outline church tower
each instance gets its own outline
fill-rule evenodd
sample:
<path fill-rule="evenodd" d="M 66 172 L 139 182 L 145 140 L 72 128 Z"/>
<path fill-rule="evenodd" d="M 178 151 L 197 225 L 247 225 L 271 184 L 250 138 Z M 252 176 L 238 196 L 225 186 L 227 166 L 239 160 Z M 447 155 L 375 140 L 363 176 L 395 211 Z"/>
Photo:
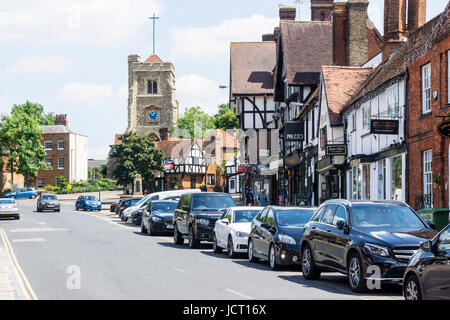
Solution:
<path fill-rule="evenodd" d="M 168 140 L 170 135 L 170 130 L 172 126 L 178 120 L 178 103 L 176 100 L 176 94 L 174 66 L 170 63 L 164 62 L 156 55 L 152 55 L 142 63 L 138 55 L 130 55 L 128 58 L 128 86 L 129 90 L 128 109 L 128 126 L 127 131 L 134 131 L 142 135 L 149 135 L 157 137 L 160 140 Z"/>

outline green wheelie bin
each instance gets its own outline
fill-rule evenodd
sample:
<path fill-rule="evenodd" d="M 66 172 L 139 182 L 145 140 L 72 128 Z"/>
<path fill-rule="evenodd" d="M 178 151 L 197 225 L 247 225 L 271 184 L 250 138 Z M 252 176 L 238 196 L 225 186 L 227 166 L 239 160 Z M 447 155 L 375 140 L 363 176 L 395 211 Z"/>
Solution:
<path fill-rule="evenodd" d="M 450 209 L 444 208 L 428 208 L 426 209 L 422 209 L 418 211 L 421 216 L 425 221 L 429 221 L 433 223 L 436 227 L 437 230 L 440 231 L 446 227 L 449 223 L 449 215 Z"/>

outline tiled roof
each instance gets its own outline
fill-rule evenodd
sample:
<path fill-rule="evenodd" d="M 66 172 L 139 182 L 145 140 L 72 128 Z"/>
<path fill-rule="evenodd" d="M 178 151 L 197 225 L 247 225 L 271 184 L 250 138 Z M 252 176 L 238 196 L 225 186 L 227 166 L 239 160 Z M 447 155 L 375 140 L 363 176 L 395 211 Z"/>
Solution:
<path fill-rule="evenodd" d="M 42 130 L 44 135 L 45 134 L 59 134 L 68 133 L 72 133 L 66 126 L 62 125 L 48 125 L 46 126 L 42 126 L 40 127 Z"/>
<path fill-rule="evenodd" d="M 156 146 L 157 147 L 163 150 L 166 156 L 166 159 L 170 159 L 174 160 L 174 158 L 178 159 L 182 159 L 186 155 L 185 153 L 189 152 L 193 143 L 193 140 L 187 139 L 181 139 L 177 140 L 169 140 L 159 141 L 155 142 Z M 175 154 L 178 149 L 179 153 L 180 154 Z"/>
<path fill-rule="evenodd" d="M 164 63 L 160 58 L 158 55 L 152 55 L 143 63 L 148 63 L 152 64 L 155 63 L 159 63 L 163 64 Z"/>
<path fill-rule="evenodd" d="M 389 59 L 385 62 L 377 67 L 366 81 L 360 85 L 358 89 L 350 100 L 346 104 L 345 109 L 362 98 L 366 95 L 377 89 L 384 84 L 398 76 L 402 75 L 405 71 L 403 67 L 406 53 L 407 51 L 407 45 L 401 43 L 401 47 L 397 49 Z"/>
<path fill-rule="evenodd" d="M 332 23 L 321 21 L 281 21 L 281 33 L 284 56 L 284 60 L 287 74 L 287 82 L 290 84 L 318 84 L 320 80 L 321 65 L 332 65 Z"/>
<path fill-rule="evenodd" d="M 118 145 L 121 144 L 121 140 L 118 139 L 123 135 L 121 134 L 116 134 L 115 137 L 114 145 Z"/>
<path fill-rule="evenodd" d="M 272 72 L 275 66 L 276 60 L 276 43 L 273 41 L 266 41 L 262 42 L 232 42 L 230 46 L 231 68 L 231 90 L 232 94 L 269 94 L 273 93 L 273 77 Z"/>
<path fill-rule="evenodd" d="M 325 87 L 325 92 L 329 111 L 330 123 L 332 125 L 341 125 L 341 120 L 340 113 L 345 105 L 350 100 L 362 83 L 369 77 L 373 70 L 372 68 L 349 67 L 339 66 L 323 66 L 322 71 Z"/>

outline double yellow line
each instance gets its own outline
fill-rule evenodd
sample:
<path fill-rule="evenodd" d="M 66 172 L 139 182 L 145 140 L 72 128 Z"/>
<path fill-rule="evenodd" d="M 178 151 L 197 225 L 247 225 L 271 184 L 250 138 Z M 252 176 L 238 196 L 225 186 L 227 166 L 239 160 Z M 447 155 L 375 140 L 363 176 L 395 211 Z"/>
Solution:
<path fill-rule="evenodd" d="M 16 276 L 19 281 L 19 285 L 24 295 L 26 300 L 36 300 L 38 299 L 28 280 L 18 262 L 11 245 L 4 230 L 0 228 L 0 235 L 2 239 L 9 257 L 11 264 L 13 270 Z"/>

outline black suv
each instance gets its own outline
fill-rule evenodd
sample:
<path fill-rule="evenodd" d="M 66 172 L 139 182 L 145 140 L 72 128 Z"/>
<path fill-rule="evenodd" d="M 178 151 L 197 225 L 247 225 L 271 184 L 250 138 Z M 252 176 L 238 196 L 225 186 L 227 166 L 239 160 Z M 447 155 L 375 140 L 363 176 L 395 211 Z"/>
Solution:
<path fill-rule="evenodd" d="M 189 241 L 189 245 L 192 249 L 198 247 L 200 241 L 205 241 L 212 242 L 212 236 L 216 221 L 221 217 L 226 208 L 234 207 L 235 203 L 229 194 L 223 193 L 216 193 L 201 192 L 197 193 L 187 194 L 181 196 L 174 214 L 174 244 L 183 244 L 186 237 Z"/>
<path fill-rule="evenodd" d="M 403 292 L 406 300 L 441 299 L 450 300 L 450 224 L 439 234 L 432 240 L 422 243 L 421 248 L 411 259 L 404 276 Z"/>
<path fill-rule="evenodd" d="M 316 213 L 306 225 L 302 239 L 301 248 L 302 270 L 304 278 L 310 280 L 317 279 L 322 271 L 337 271 L 347 275 L 351 289 L 356 292 L 362 292 L 366 290 L 369 282 L 375 287 L 383 282 L 402 283 L 405 270 L 410 258 L 419 248 L 421 243 L 433 237 L 437 234 L 416 212 L 407 205 L 401 202 L 391 201 L 364 201 L 330 200 L 320 206 Z"/>

